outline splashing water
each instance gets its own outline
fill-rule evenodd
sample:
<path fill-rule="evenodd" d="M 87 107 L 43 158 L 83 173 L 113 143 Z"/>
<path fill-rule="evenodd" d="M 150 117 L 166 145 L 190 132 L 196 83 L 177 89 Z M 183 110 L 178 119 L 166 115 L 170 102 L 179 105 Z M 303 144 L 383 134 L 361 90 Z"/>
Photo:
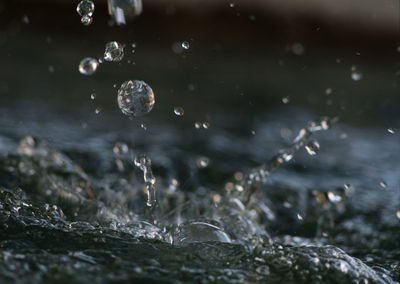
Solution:
<path fill-rule="evenodd" d="M 157 204 L 156 193 L 155 182 L 156 184 L 156 179 L 153 174 L 151 167 L 151 160 L 148 158 L 143 154 L 142 155 L 138 155 L 134 160 L 134 162 L 135 166 L 139 167 L 143 172 L 145 185 L 146 185 L 147 195 L 147 200 L 146 205 L 149 207 L 153 207 Z"/>

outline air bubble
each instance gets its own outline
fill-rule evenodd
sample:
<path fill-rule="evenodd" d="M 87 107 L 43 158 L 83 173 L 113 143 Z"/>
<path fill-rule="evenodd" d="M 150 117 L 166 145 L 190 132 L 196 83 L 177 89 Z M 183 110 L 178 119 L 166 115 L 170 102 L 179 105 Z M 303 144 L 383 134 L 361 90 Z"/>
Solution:
<path fill-rule="evenodd" d="M 84 75 L 91 75 L 95 73 L 99 65 L 98 61 L 96 59 L 89 57 L 87 57 L 82 60 L 79 65 L 79 72 Z"/>
<path fill-rule="evenodd" d="M 183 116 L 184 114 L 184 109 L 181 107 L 174 107 L 174 111 L 175 115 L 179 116 Z"/>
<path fill-rule="evenodd" d="M 122 60 L 124 56 L 124 48 L 122 44 L 118 42 L 114 41 L 107 43 L 105 47 L 104 58 L 105 62 L 106 61 L 118 62 Z"/>
<path fill-rule="evenodd" d="M 320 144 L 315 140 L 313 140 L 309 142 L 305 147 L 306 151 L 307 149 L 308 154 L 313 155 L 311 156 L 316 155 L 317 155 L 320 149 Z"/>
<path fill-rule="evenodd" d="M 150 112 L 155 104 L 155 100 L 153 91 L 149 85 L 142 81 L 136 80 L 128 80 L 123 83 L 118 91 L 118 104 L 123 114 L 130 116 L 141 116 L 146 114 Z"/>

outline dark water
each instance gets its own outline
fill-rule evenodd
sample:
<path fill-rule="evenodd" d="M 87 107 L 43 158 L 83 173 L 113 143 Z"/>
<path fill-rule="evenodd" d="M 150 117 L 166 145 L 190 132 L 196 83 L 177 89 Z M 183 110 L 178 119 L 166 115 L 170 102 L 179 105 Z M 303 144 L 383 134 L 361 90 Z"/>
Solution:
<path fill-rule="evenodd" d="M 1 258 L 0 275 L 2 283 L 104 282 L 145 281 L 176 282 L 219 282 L 352 283 L 392 283 L 400 280 L 400 247 L 399 218 L 395 216 L 399 208 L 399 155 L 397 134 L 391 134 L 381 128 L 357 128 L 338 122 L 330 130 L 313 134 L 321 146 L 318 156 L 311 156 L 302 148 L 292 160 L 277 169 L 254 195 L 254 199 L 245 207 L 227 195 L 225 183 L 266 161 L 292 140 L 307 121 L 318 118 L 312 113 L 290 107 L 247 121 L 222 115 L 206 130 L 153 120 L 148 122 L 146 131 L 130 120 L 121 120 L 119 115 L 96 114 L 83 110 L 63 118 L 61 109 L 28 102 L 19 107 L 1 109 L 0 132 L 1 227 L 0 234 Z M 142 172 L 133 165 L 132 158 L 138 153 L 146 153 L 151 160 L 158 193 L 158 207 L 153 213 L 146 209 Z M 127 143 L 129 153 L 113 153 L 115 143 Z M 209 167 L 198 168 L 198 157 L 209 157 Z M 39 118 L 31 116 L 39 110 L 44 115 Z M 176 179 L 180 185 L 172 186 L 171 179 Z M 386 188 L 379 185 L 385 180 Z M 31 132 L 35 138 L 25 136 Z"/>
<path fill-rule="evenodd" d="M 83 29 L 75 12 L 75 5 L 46 2 L 46 9 L 25 1 L 0 3 L 0 239 L 0 283 L 118 283 L 122 282 L 281 283 L 399 283 L 400 277 L 400 138 L 398 51 L 395 40 L 377 41 L 346 41 L 339 34 L 320 25 L 300 27 L 306 34 L 274 25 L 261 13 L 230 9 L 221 14 L 187 15 L 178 9 L 175 16 L 165 13 L 164 7 L 144 13 L 134 24 L 121 28 L 107 26 L 106 3 L 96 4 L 96 18 L 91 26 Z M 310 138 L 318 141 L 320 148 L 318 155 L 309 155 L 302 145 L 291 160 L 272 171 L 264 183 L 255 182 L 248 186 L 246 174 L 262 165 L 269 169 L 276 164 L 276 154 L 290 145 L 301 129 L 322 116 L 340 117 L 329 130 L 314 133 Z M 147 116 L 130 120 L 118 110 L 116 86 L 129 79 L 145 80 L 154 89 L 156 104 Z M 105 43 L 116 39 L 127 46 L 124 60 L 117 64 L 102 64 L 93 76 L 85 77 L 78 73 L 78 63 L 86 56 L 100 57 L 103 53 Z M 152 170 L 155 175 L 158 205 L 153 210 L 146 207 L 146 191 L 142 171 L 132 163 L 135 156 L 144 153 L 152 162 Z M 190 41 L 190 50 L 177 54 L 170 48 L 184 40 Z M 362 73 L 362 79 L 356 82 L 351 79 L 351 68 L 354 64 Z M 304 47 L 304 54 L 295 55 L 291 48 L 296 41 Z M 175 106 L 184 106 L 185 116 L 179 117 L 172 112 Z M 195 129 L 194 122 L 209 122 L 209 129 Z M 132 43 L 138 44 L 134 54 L 129 50 Z M 29 17 L 29 24 L 20 20 L 25 15 Z M 92 93 L 96 94 L 96 100 L 89 100 Z"/>

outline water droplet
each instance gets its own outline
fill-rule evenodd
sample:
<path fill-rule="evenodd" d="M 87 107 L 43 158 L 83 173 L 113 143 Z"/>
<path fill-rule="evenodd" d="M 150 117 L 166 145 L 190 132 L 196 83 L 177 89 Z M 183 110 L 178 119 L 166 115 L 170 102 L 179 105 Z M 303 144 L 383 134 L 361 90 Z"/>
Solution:
<path fill-rule="evenodd" d="M 303 221 L 304 217 L 305 217 L 303 212 L 299 212 L 297 215 L 298 220 Z"/>
<path fill-rule="evenodd" d="M 30 22 L 30 21 L 27 15 L 24 15 L 22 18 L 22 22 L 25 24 L 29 24 Z"/>
<path fill-rule="evenodd" d="M 142 0 L 122 0 L 124 1 L 118 0 L 112 0 L 107 2 L 109 3 L 108 9 L 109 13 L 113 18 L 116 24 L 119 25 L 124 25 L 135 17 L 141 14 L 142 12 Z"/>
<path fill-rule="evenodd" d="M 395 129 L 390 127 L 386 130 L 391 134 L 395 134 Z"/>
<path fill-rule="evenodd" d="M 209 163 L 209 158 L 205 157 L 200 157 L 197 161 L 197 166 L 200 168 L 204 168 L 208 167 Z"/>
<path fill-rule="evenodd" d="M 83 17 L 83 16 L 87 16 L 91 17 L 92 16 L 94 12 L 95 6 L 93 2 L 89 0 L 82 0 L 77 6 L 76 10 L 79 15 Z"/>
<path fill-rule="evenodd" d="M 387 183 L 386 182 L 382 180 L 381 182 L 380 180 L 380 185 L 382 188 L 386 188 L 387 187 Z"/>
<path fill-rule="evenodd" d="M 96 96 L 95 92 L 94 94 L 93 92 L 90 96 L 91 100 L 95 100 Z"/>
<path fill-rule="evenodd" d="M 362 78 L 362 74 L 361 72 L 357 70 L 357 66 L 353 65 L 351 68 L 351 77 L 353 81 L 360 81 Z"/>
<path fill-rule="evenodd" d="M 400 211 L 399 209 L 396 213 L 397 218 L 400 219 Z"/>
<path fill-rule="evenodd" d="M 345 190 L 349 190 L 351 187 L 352 186 L 348 183 L 346 183 L 345 185 L 344 183 L 344 188 Z"/>
<path fill-rule="evenodd" d="M 119 142 L 114 145 L 113 150 L 114 154 L 118 155 L 122 155 L 128 153 L 129 149 L 127 145 L 124 143 L 119 143 Z"/>
<path fill-rule="evenodd" d="M 99 114 L 101 111 L 101 107 L 97 107 L 95 110 L 95 114 Z"/>
<path fill-rule="evenodd" d="M 84 75 L 91 75 L 95 73 L 99 65 L 98 61 L 96 59 L 89 57 L 87 57 L 82 60 L 79 65 L 79 72 Z"/>
<path fill-rule="evenodd" d="M 290 102 L 290 98 L 287 96 L 282 98 L 282 102 L 285 104 L 288 104 Z"/>
<path fill-rule="evenodd" d="M 202 125 L 203 129 L 208 129 L 210 125 L 209 124 L 208 122 L 203 122 Z"/>
<path fill-rule="evenodd" d="M 341 201 L 342 199 L 342 197 L 341 196 L 336 194 L 332 192 L 328 192 L 328 199 L 333 203 L 337 203 Z"/>
<path fill-rule="evenodd" d="M 328 95 L 332 94 L 333 91 L 332 88 L 327 88 L 325 91 L 326 94 Z"/>
<path fill-rule="evenodd" d="M 136 80 L 128 80 L 123 83 L 118 91 L 118 104 L 123 114 L 130 116 L 141 116 L 149 113 L 152 109 L 155 103 L 155 99 L 153 91 L 149 85 L 142 81 Z"/>
<path fill-rule="evenodd" d="M 315 140 L 311 140 L 305 147 L 306 151 L 307 149 L 308 154 L 313 155 L 317 155 L 320 149 L 320 144 Z"/>
<path fill-rule="evenodd" d="M 229 5 L 232 9 L 235 5 L 234 3 L 230 3 Z"/>
<path fill-rule="evenodd" d="M 108 42 L 105 47 L 104 58 L 105 62 L 106 61 L 118 62 L 122 60 L 124 56 L 124 48 L 122 44 L 118 42 L 114 41 L 110 42 Z"/>
<path fill-rule="evenodd" d="M 143 124 L 140 125 L 142 129 L 146 131 L 147 129 L 147 128 L 146 124 L 141 123 Z"/>
<path fill-rule="evenodd" d="M 201 122 L 195 122 L 194 126 L 195 126 L 196 129 L 200 129 L 201 125 L 202 126 Z"/>
<path fill-rule="evenodd" d="M 93 18 L 91 16 L 85 15 L 86 16 L 82 16 L 81 19 L 81 23 L 86 26 L 88 26 L 93 22 Z"/>
<path fill-rule="evenodd" d="M 300 43 L 297 42 L 293 44 L 291 48 L 292 52 L 296 55 L 303 55 L 305 50 L 304 46 Z"/>
<path fill-rule="evenodd" d="M 188 41 L 184 41 L 183 43 L 182 41 L 182 48 L 186 50 L 188 50 L 190 46 L 190 43 Z"/>
<path fill-rule="evenodd" d="M 178 116 L 183 116 L 184 114 L 184 109 L 181 107 L 174 107 L 174 113 Z"/>
<path fill-rule="evenodd" d="M 55 70 L 54 66 L 50 65 L 48 68 L 48 70 L 50 73 L 54 73 L 55 71 Z"/>

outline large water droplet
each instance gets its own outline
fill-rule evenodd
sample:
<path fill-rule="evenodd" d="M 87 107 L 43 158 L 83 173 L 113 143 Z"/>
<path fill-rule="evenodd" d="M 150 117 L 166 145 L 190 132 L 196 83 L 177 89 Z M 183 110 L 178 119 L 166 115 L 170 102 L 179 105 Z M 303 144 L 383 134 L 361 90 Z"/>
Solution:
<path fill-rule="evenodd" d="M 309 142 L 305 147 L 306 151 L 307 149 L 308 154 L 313 155 L 317 155 L 319 151 L 320 147 L 320 144 L 315 140 L 313 140 Z"/>
<path fill-rule="evenodd" d="M 87 57 L 82 60 L 79 65 L 79 72 L 84 75 L 91 75 L 95 73 L 99 65 L 98 61 L 96 59 L 89 57 Z"/>
<path fill-rule="evenodd" d="M 114 41 L 110 42 L 108 42 L 105 47 L 104 58 L 105 62 L 106 61 L 118 62 L 122 60 L 124 56 L 124 49 L 122 44 L 118 42 Z"/>
<path fill-rule="evenodd" d="M 146 114 L 151 111 L 155 103 L 155 99 L 153 91 L 148 84 L 142 81 L 136 80 L 128 80 L 123 83 L 118 91 L 118 103 L 119 107 L 124 114 L 130 116 L 141 116 Z"/>
<path fill-rule="evenodd" d="M 83 17 L 83 16 L 87 16 L 91 17 L 92 16 L 94 12 L 95 6 L 93 2 L 89 0 L 82 0 L 77 6 L 76 10 L 79 15 Z"/>

